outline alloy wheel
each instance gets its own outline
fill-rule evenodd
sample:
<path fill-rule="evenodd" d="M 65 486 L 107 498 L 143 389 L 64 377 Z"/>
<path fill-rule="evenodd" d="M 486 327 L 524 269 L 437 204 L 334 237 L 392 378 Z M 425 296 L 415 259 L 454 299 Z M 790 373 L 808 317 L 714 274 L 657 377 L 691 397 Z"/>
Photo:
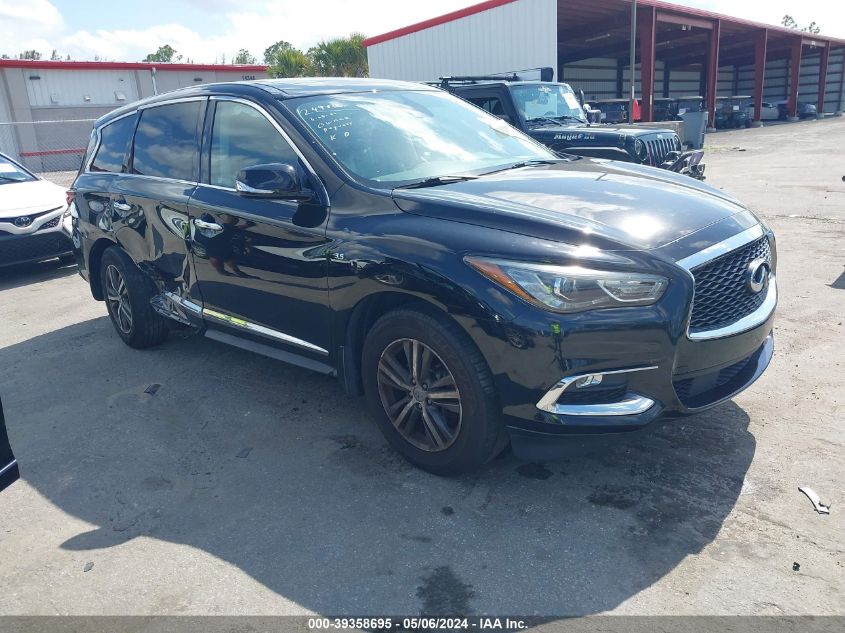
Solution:
<path fill-rule="evenodd" d="M 109 265 L 106 270 L 106 295 L 110 310 L 119 328 L 125 335 L 131 332 L 133 321 L 130 301 L 127 287 L 123 276 L 118 268 L 113 265 Z"/>
<path fill-rule="evenodd" d="M 394 341 L 384 349 L 379 360 L 377 382 L 382 404 L 389 418 L 402 437 L 421 450 L 435 452 L 446 450 L 455 442 L 461 427 L 462 413 L 460 393 L 452 373 L 440 357 L 427 345 L 417 340 L 407 338 Z"/>

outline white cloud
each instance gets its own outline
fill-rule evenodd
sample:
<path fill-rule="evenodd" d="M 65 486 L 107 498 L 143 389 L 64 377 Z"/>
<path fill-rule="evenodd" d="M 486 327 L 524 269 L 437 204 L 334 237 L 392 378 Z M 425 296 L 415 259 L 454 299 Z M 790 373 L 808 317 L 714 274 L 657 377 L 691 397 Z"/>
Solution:
<path fill-rule="evenodd" d="M 144 28 L 101 29 L 96 27 L 72 32 L 58 9 L 48 0 L 0 0 L 0 52 L 11 54 L 34 47 L 48 57 L 54 48 L 77 59 L 139 60 L 162 44 L 170 44 L 183 56 L 197 62 L 219 62 L 224 54 L 229 61 L 240 48 L 247 48 L 260 59 L 265 47 L 283 38 L 304 50 L 321 40 L 357 32 L 374 35 L 473 4 L 478 0 L 427 0 L 424 4 L 403 0 L 322 0 L 318 3 L 284 0 L 253 0 L 246 11 L 242 0 L 172 0 L 196 13 L 198 19 L 186 21 L 190 26 L 163 19 L 162 24 Z M 845 37 L 845 3 L 826 0 L 808 0 L 796 6 L 791 0 L 678 0 L 679 3 L 755 20 L 777 24 L 784 13 L 790 13 L 803 26 L 814 20 L 823 26 L 823 34 Z M 217 25 L 219 33 L 213 34 L 194 25 Z"/>

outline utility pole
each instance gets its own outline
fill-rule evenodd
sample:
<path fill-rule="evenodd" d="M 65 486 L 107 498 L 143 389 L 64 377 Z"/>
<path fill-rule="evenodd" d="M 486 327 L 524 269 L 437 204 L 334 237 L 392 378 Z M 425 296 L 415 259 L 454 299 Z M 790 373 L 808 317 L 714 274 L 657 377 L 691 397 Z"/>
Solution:
<path fill-rule="evenodd" d="M 634 123 L 635 82 L 636 37 L 637 15 L 637 0 L 632 0 L 631 19 L 630 50 L 630 92 L 628 118 L 628 123 Z"/>

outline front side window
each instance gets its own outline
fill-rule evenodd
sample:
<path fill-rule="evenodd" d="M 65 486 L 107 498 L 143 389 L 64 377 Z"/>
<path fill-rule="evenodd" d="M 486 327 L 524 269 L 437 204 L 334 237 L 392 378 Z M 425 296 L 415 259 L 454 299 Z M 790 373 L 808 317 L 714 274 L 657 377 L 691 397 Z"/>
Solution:
<path fill-rule="evenodd" d="M 100 132 L 101 139 L 99 148 L 91 166 L 91 171 L 119 173 L 125 171 L 125 164 L 128 146 L 137 121 L 137 115 L 130 115 L 117 120 L 104 126 Z"/>
<path fill-rule="evenodd" d="M 35 176 L 30 173 L 16 163 L 0 155 L 0 185 L 19 182 L 23 182 L 36 180 Z"/>
<path fill-rule="evenodd" d="M 552 152 L 501 120 L 448 93 L 423 90 L 330 95 L 299 99 L 294 102 L 295 112 L 330 154 L 351 174 L 379 186 L 398 186 L 435 177 L 485 171 L 527 160 L 548 160 L 558 158 Z"/>
<path fill-rule="evenodd" d="M 234 189 L 238 172 L 245 167 L 273 163 L 297 164 L 297 156 L 290 145 L 263 114 L 251 106 L 237 102 L 219 101 L 216 108 L 211 138 L 210 175 L 210 184 Z"/>
<path fill-rule="evenodd" d="M 516 106 L 524 120 L 529 124 L 535 121 L 546 121 L 550 119 L 571 119 L 586 122 L 585 113 L 572 89 L 568 85 L 562 84 L 546 83 L 548 84 L 531 84 L 512 87 L 512 92 Z"/>
<path fill-rule="evenodd" d="M 195 167 L 198 163 L 199 146 L 198 129 L 199 114 L 205 101 L 191 101 L 151 107 L 143 110 L 135 135 L 134 142 L 132 172 L 137 174 L 190 181 L 195 181 Z"/>

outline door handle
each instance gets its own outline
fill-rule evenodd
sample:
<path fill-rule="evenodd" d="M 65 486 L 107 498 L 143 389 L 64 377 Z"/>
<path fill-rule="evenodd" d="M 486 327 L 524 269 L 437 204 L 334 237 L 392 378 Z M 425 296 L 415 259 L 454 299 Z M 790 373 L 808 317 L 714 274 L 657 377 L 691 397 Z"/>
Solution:
<path fill-rule="evenodd" d="M 223 231 L 223 227 L 219 224 L 214 222 L 208 222 L 201 219 L 195 219 L 194 222 L 196 228 L 206 230 L 217 232 Z"/>
<path fill-rule="evenodd" d="M 124 201 L 112 201 L 112 205 L 116 210 L 120 211 L 127 212 L 131 211 L 132 206 Z"/>

